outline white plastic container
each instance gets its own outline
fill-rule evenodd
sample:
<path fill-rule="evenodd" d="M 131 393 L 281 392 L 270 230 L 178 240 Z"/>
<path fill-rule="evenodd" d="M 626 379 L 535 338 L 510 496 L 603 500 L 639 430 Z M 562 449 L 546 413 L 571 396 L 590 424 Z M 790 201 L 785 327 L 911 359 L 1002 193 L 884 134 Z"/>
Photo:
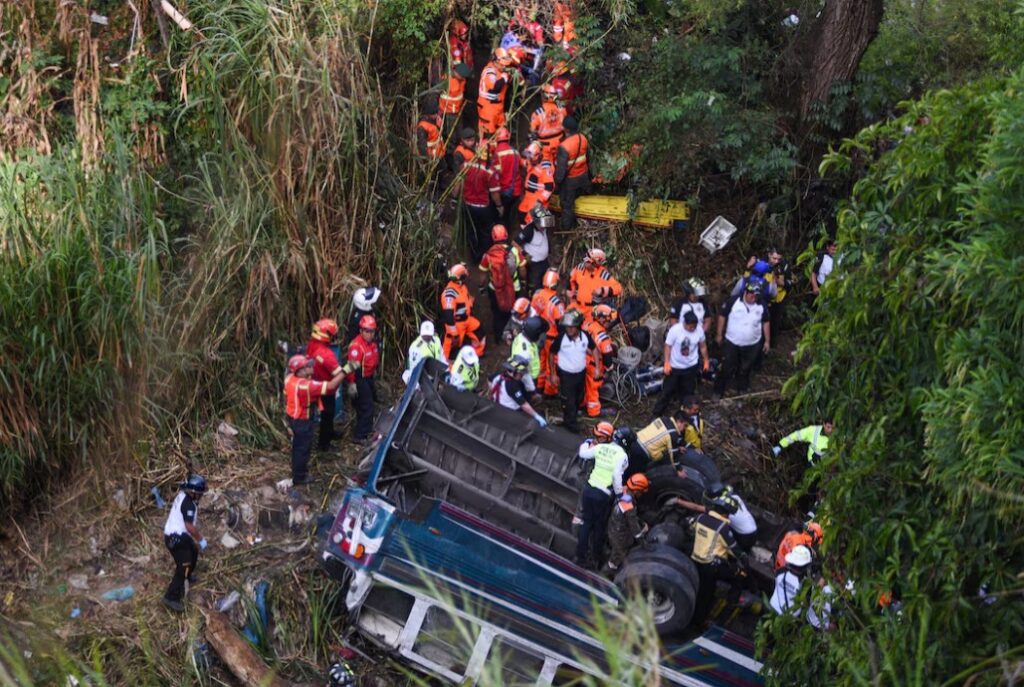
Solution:
<path fill-rule="evenodd" d="M 722 216 L 717 216 L 702 233 L 700 239 L 700 244 L 706 248 L 712 254 L 726 246 L 738 228 Z"/>

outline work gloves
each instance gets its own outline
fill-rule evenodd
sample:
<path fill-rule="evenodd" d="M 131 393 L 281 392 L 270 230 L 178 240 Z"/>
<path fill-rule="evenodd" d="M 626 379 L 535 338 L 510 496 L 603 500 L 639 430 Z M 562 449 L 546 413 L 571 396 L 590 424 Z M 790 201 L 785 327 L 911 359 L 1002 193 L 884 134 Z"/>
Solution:
<path fill-rule="evenodd" d="M 201 550 L 205 551 L 208 546 L 208 542 L 204 536 L 198 543 L 200 550 Z"/>
<path fill-rule="evenodd" d="M 548 426 L 548 423 L 544 417 L 540 415 L 536 415 L 534 418 L 541 428 L 544 428 Z"/>

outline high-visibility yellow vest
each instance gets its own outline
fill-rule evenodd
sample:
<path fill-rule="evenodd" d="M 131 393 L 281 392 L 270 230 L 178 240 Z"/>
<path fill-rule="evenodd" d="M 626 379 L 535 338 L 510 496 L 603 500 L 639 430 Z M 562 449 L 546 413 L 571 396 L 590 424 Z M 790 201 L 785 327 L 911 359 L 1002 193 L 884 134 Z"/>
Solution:
<path fill-rule="evenodd" d="M 605 443 L 598 446 L 595 450 L 594 466 L 588 482 L 589 486 L 606 490 L 610 489 L 614 482 L 614 475 L 616 467 L 620 464 L 624 456 L 624 450 L 616 444 Z"/>
<path fill-rule="evenodd" d="M 539 348 L 536 343 L 529 341 L 521 331 L 514 339 L 512 343 L 509 360 L 512 361 L 514 357 L 521 356 L 529 359 L 530 363 L 529 373 L 536 380 L 540 373 L 540 361 Z"/>
<path fill-rule="evenodd" d="M 721 532 L 729 525 L 729 521 L 720 514 L 712 512 L 710 516 L 721 522 L 713 528 L 698 519 L 694 527 L 694 541 L 692 558 L 698 563 L 709 564 L 713 563 L 718 559 L 725 559 L 730 555 L 730 549 Z"/>

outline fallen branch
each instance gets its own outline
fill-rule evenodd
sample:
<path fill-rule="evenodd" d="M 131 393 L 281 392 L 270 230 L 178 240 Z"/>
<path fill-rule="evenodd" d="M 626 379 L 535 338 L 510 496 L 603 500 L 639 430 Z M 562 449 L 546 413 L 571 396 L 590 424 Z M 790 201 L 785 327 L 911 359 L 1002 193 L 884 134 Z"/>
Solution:
<path fill-rule="evenodd" d="M 206 639 L 235 676 L 245 685 L 264 685 L 268 687 L 292 687 L 289 683 L 275 676 L 248 642 L 238 634 L 224 614 L 212 609 L 201 609 L 206 621 Z"/>

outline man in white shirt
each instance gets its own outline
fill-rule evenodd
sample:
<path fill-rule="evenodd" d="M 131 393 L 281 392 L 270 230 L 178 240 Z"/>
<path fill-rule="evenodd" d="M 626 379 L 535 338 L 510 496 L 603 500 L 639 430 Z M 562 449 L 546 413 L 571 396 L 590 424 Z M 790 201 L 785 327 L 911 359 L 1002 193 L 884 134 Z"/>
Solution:
<path fill-rule="evenodd" d="M 835 255 L 837 251 L 837 242 L 833 239 L 829 239 L 826 244 L 823 252 L 819 254 L 812 271 L 811 287 L 814 295 L 818 296 L 823 285 L 835 266 Z"/>
<path fill-rule="evenodd" d="M 720 399 L 730 382 L 735 378 L 737 390 L 744 391 L 749 388 L 750 374 L 760 355 L 769 351 L 771 334 L 768 306 L 760 296 L 759 287 L 752 283 L 746 286 L 741 296 L 729 298 L 718 315 L 717 343 L 722 347 L 722 367 L 716 378 L 714 399 Z"/>
<path fill-rule="evenodd" d="M 164 541 L 175 562 L 175 571 L 171 582 L 161 601 L 168 609 L 181 613 L 184 609 L 182 602 L 185 590 L 185 582 L 194 583 L 196 579 L 194 573 L 198 559 L 199 551 L 207 549 L 207 541 L 197 530 L 198 502 L 207 490 L 206 480 L 199 475 L 190 475 L 187 480 L 179 485 L 179 491 L 171 506 L 164 528 Z"/>
<path fill-rule="evenodd" d="M 588 360 L 594 356 L 595 345 L 590 336 L 582 330 L 583 316 L 578 310 L 570 309 L 562 318 L 562 329 L 550 347 L 548 368 L 551 372 L 551 383 L 559 389 L 563 411 L 563 425 L 568 431 L 579 432 L 577 416 L 584 399 L 585 372 Z"/>
<path fill-rule="evenodd" d="M 654 417 L 660 417 L 670 405 L 677 410 L 682 399 L 695 393 L 700 373 L 701 359 L 705 372 L 709 366 L 709 359 L 704 329 L 699 326 L 698 316 L 693 311 L 685 311 L 681 320 L 670 328 L 665 340 L 663 355 L 664 378 L 660 397 L 653 410 Z"/>

